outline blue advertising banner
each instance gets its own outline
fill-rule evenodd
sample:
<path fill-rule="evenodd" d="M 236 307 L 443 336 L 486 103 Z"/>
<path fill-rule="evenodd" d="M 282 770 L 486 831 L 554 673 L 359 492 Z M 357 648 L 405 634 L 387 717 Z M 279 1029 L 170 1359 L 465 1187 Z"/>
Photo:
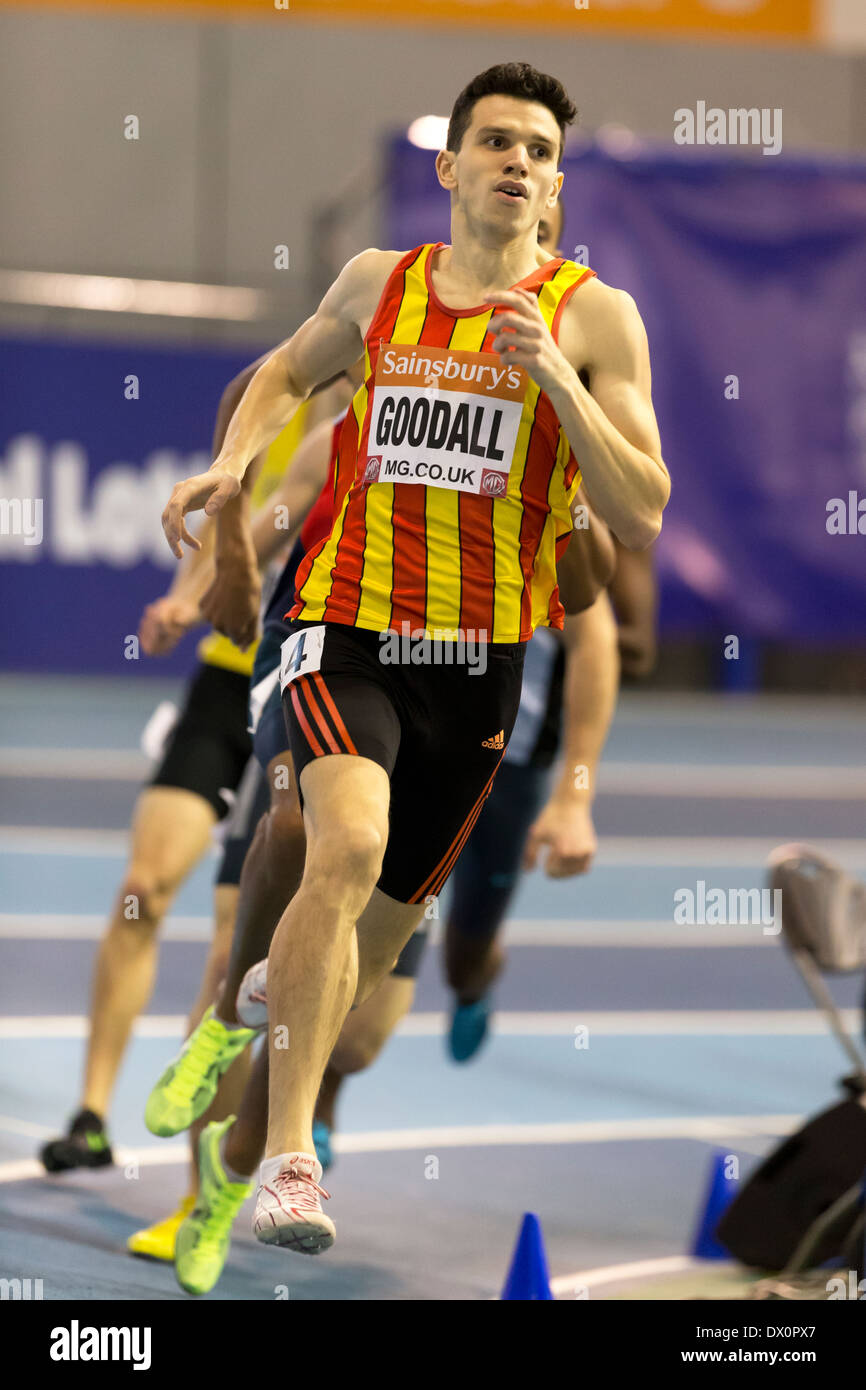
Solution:
<path fill-rule="evenodd" d="M 6 670 L 124 674 L 129 670 L 130 635 L 135 635 L 143 606 L 167 590 L 175 563 L 162 534 L 160 515 L 176 480 L 209 467 L 212 430 L 222 389 L 260 350 L 208 352 L 138 346 L 0 339 L 0 376 L 4 382 L 0 426 L 0 665 Z M 193 661 L 194 640 L 189 637 L 171 657 L 140 661 L 159 675 L 186 672 Z"/>
<path fill-rule="evenodd" d="M 731 156 L 728 152 L 678 156 L 639 149 L 620 157 L 591 146 L 565 157 L 563 252 L 634 296 L 647 328 L 653 366 L 653 395 L 674 490 L 658 546 L 663 633 L 703 636 L 725 635 L 803 643 L 824 639 L 861 642 L 866 634 L 866 165 Z M 448 196 L 436 182 L 432 153 L 400 140 L 389 151 L 387 245 L 399 248 L 450 238 Z"/>

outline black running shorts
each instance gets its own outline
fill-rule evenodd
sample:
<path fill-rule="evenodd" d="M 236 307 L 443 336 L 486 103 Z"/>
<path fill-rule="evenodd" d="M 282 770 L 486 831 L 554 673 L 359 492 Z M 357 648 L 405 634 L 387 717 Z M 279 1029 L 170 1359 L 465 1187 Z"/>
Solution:
<path fill-rule="evenodd" d="M 151 780 L 151 785 L 177 788 L 195 792 L 211 804 L 218 818 L 225 816 L 229 804 L 220 794 L 222 788 L 235 792 L 252 751 L 251 739 L 247 731 L 249 678 L 245 675 L 205 664 L 200 667 L 188 688 L 185 705 L 171 734 L 161 764 Z"/>
<path fill-rule="evenodd" d="M 487 644 L 477 648 L 444 641 L 421 641 L 339 624 L 296 621 L 289 624 L 292 633 L 304 633 L 293 650 L 287 642 L 283 650 L 282 699 L 299 786 L 308 762 L 330 754 L 357 754 L 377 762 L 391 778 L 390 832 L 378 889 L 399 902 L 424 903 L 441 892 L 483 807 L 509 739 L 519 704 L 525 644 Z"/>

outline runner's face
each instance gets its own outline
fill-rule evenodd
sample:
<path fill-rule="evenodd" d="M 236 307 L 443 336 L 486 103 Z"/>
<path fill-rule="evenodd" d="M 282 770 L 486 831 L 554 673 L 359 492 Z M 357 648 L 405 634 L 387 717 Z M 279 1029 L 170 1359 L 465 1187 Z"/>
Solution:
<path fill-rule="evenodd" d="M 557 170 L 560 136 L 559 128 L 551 111 L 542 104 L 504 96 L 483 97 L 474 106 L 470 123 L 455 161 L 454 170 L 458 199 L 475 220 L 516 234 L 532 232 L 558 194 L 563 177 Z M 510 193 L 499 188 L 503 183 L 513 185 L 516 192 Z"/>

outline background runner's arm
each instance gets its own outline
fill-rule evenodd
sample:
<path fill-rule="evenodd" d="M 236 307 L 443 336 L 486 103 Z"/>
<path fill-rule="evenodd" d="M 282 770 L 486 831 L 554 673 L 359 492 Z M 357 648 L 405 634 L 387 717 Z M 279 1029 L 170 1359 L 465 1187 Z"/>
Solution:
<path fill-rule="evenodd" d="M 630 551 L 616 543 L 616 569 L 610 588 L 610 594 L 617 617 L 621 671 L 623 678 L 631 680 L 641 679 L 652 671 L 656 660 L 657 587 L 652 546 L 640 552 Z"/>
<path fill-rule="evenodd" d="M 524 857 L 524 868 L 535 868 L 540 851 L 547 846 L 546 872 L 554 878 L 587 872 L 598 844 L 591 812 L 595 791 L 597 766 L 615 709 L 618 680 L 617 632 L 612 608 L 606 593 L 602 593 L 591 607 L 581 614 L 566 616 L 563 638 L 566 646 L 566 664 L 563 701 L 563 739 L 561 772 L 548 800 L 530 830 Z"/>
<path fill-rule="evenodd" d="M 281 548 L 294 545 L 308 514 L 323 488 L 328 476 L 333 428 L 333 421 L 328 419 L 315 427 L 305 438 L 296 451 L 280 485 L 254 517 L 252 524 L 252 540 L 259 563 L 265 565 Z"/>
<path fill-rule="evenodd" d="M 152 657 L 170 653 L 184 635 L 207 620 L 200 607 L 214 580 L 217 531 L 215 518 L 205 515 L 197 529 L 198 549 L 191 548 L 183 552 L 166 595 L 145 607 L 139 627 L 139 636 L 143 650 Z M 255 372 L 262 358 L 232 380 L 222 393 L 215 423 L 212 446 L 214 457 L 218 454 L 233 410 L 245 387 L 248 375 Z M 247 479 L 252 488 L 266 457 L 263 452 L 253 460 L 247 472 Z M 235 500 L 239 510 L 246 507 L 246 501 L 239 498 Z"/>
<path fill-rule="evenodd" d="M 362 326 L 367 327 L 393 261 L 393 254 L 370 250 L 350 261 L 323 299 L 316 313 L 257 367 L 229 421 L 218 457 L 207 472 L 183 481 L 174 488 L 161 520 L 169 546 L 179 559 L 182 553 L 181 541 L 197 549 L 197 541 L 188 531 L 184 518 L 189 511 L 203 509 L 214 515 L 241 491 L 241 484 L 252 459 L 275 439 L 316 385 L 353 366 L 364 348 Z M 223 532 L 219 532 L 218 549 L 223 545 Z"/>
<path fill-rule="evenodd" d="M 590 802 L 594 799 L 597 767 L 615 710 L 619 677 L 618 643 L 616 622 L 607 593 L 601 593 L 593 605 L 583 613 L 566 616 L 563 637 L 566 650 L 566 665 L 563 698 L 562 772 L 553 792 L 553 797 Z M 587 775 L 584 780 L 575 773 L 575 768 L 586 768 Z M 574 785 L 582 780 L 589 782 L 587 787 Z"/>
<path fill-rule="evenodd" d="M 282 549 L 293 545 L 327 478 L 334 421 L 328 419 L 314 429 L 297 449 L 281 484 L 252 518 L 251 537 L 257 565 L 263 568 Z M 214 549 L 216 518 L 205 517 L 199 532 L 202 550 L 185 552 L 167 594 L 145 609 L 139 629 L 140 643 L 148 656 L 162 655 L 172 650 L 186 633 L 205 620 L 199 605 L 214 585 L 216 571 Z"/>
<path fill-rule="evenodd" d="M 606 588 L 613 578 L 616 562 L 616 553 L 613 540 L 607 527 L 592 512 L 578 492 L 579 505 L 585 509 L 579 513 L 575 506 L 572 513 L 588 525 L 575 528 L 564 553 L 557 564 L 557 576 L 560 599 L 567 614 L 580 613 L 592 605 L 602 590 Z"/>
<path fill-rule="evenodd" d="M 216 517 L 215 560 L 221 582 L 220 591 L 208 592 L 208 611 L 215 626 L 229 635 L 240 630 L 238 596 L 246 586 L 249 590 L 248 611 L 249 624 L 257 611 L 256 566 L 263 556 L 252 534 L 248 497 L 268 452 L 264 451 L 253 460 L 244 477 L 240 493 L 226 503 Z M 308 435 L 322 423 L 328 422 L 329 429 L 335 415 L 348 406 L 353 393 L 352 384 L 342 371 L 312 391 L 305 425 Z M 251 365 L 235 378 L 223 392 L 214 437 L 214 456 L 218 458 L 232 413 L 266 356 Z M 290 508 L 289 517 L 300 516 L 302 500 L 288 483 L 292 497 L 285 502 Z M 298 448 L 290 461 L 286 476 L 294 476 L 300 453 Z M 296 534 L 294 530 L 282 534 L 283 543 L 293 542 Z M 227 595 L 228 609 L 223 601 Z"/>
<path fill-rule="evenodd" d="M 201 550 L 188 550 L 176 567 L 171 583 L 166 593 L 145 607 L 139 624 L 138 633 L 142 648 L 148 656 L 161 656 L 171 652 L 184 635 L 205 621 L 200 609 L 200 603 L 212 580 L 215 537 L 215 524 L 212 518 L 205 517 L 197 532 Z"/>

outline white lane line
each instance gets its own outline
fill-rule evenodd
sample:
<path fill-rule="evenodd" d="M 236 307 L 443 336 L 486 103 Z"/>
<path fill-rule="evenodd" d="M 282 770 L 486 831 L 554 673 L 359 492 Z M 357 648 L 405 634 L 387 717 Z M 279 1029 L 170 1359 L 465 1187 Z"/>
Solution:
<path fill-rule="evenodd" d="M 66 940 L 101 940 L 107 926 L 107 916 L 98 914 L 0 913 L 0 939 L 17 940 Z M 161 928 L 162 939 L 178 942 L 208 942 L 213 932 L 213 919 L 208 916 L 169 916 Z"/>
<path fill-rule="evenodd" d="M 0 1131 L 17 1134 L 31 1139 L 52 1138 L 57 1131 L 10 1116 L 0 1115 Z"/>
<path fill-rule="evenodd" d="M 691 1139 L 734 1144 L 738 1135 L 788 1135 L 801 1121 L 802 1116 L 787 1114 L 770 1115 L 646 1117 L 620 1120 L 436 1127 L 336 1135 L 336 1150 L 343 1153 L 360 1153 L 456 1147 L 574 1144 L 588 1144 L 657 1139 Z"/>
<path fill-rule="evenodd" d="M 121 1170 L 131 1164 L 140 1167 L 151 1167 L 187 1163 L 191 1160 L 188 1143 L 132 1149 L 114 1148 L 115 1167 Z M 48 1175 L 40 1161 L 34 1159 L 20 1159 L 0 1164 L 0 1184 L 34 1178 L 49 1181 L 53 1184 L 62 1182 L 67 1175 Z M 80 1179 L 87 1170 L 75 1170 L 71 1175 L 73 1180 Z"/>
<path fill-rule="evenodd" d="M 126 750 L 109 749 L 22 747 L 0 747 L 0 776 L 33 779 L 49 778 L 57 780 L 141 781 L 150 771 L 153 763 L 143 754 Z"/>
<path fill-rule="evenodd" d="M 493 1013 L 492 1031 L 499 1036 L 550 1037 L 573 1036 L 577 1027 L 586 1028 L 590 1036 L 626 1037 L 641 1036 L 826 1036 L 827 1024 L 817 1010 L 719 1010 L 595 1011 L 576 1008 L 570 1011 L 504 1011 Z M 0 1039 L 82 1039 L 87 1036 L 88 1018 L 81 1015 L 58 1015 L 50 1016 L 8 1016 L 0 1018 Z M 441 1037 L 451 1024 L 447 1013 L 431 1011 L 411 1013 L 399 1023 L 395 1034 L 406 1037 Z M 183 1039 L 186 1025 L 185 1015 L 144 1015 L 135 1021 L 133 1032 L 139 1038 Z M 859 1036 L 862 1011 L 853 1008 L 840 1011 L 845 1027 Z"/>
<path fill-rule="evenodd" d="M 859 767 L 829 767 L 825 765 L 700 764 L 603 762 L 599 768 L 598 791 L 603 794 L 724 799 L 751 799 L 866 800 L 866 769 Z"/>
<path fill-rule="evenodd" d="M 778 738 L 780 728 L 801 730 L 813 734 L 827 734 L 828 730 L 849 732 L 857 739 L 862 738 L 862 702 L 859 697 L 777 695 L 764 693 L 756 695 L 720 695 L 700 692 L 680 693 L 630 690 L 621 692 L 617 706 L 616 723 L 634 727 L 707 725 L 709 734 L 717 734 L 720 727 L 751 730 L 768 728 Z"/>
<path fill-rule="evenodd" d="M 803 1120 L 801 1115 L 759 1115 L 643 1118 L 631 1120 L 541 1124 L 513 1124 L 436 1127 L 337 1134 L 333 1146 L 339 1154 L 363 1154 L 451 1148 L 588 1144 L 650 1140 L 684 1139 L 736 1145 L 738 1137 L 755 1135 L 778 1136 L 790 1133 Z M 190 1156 L 186 1143 L 117 1150 L 117 1168 L 132 1164 L 151 1166 L 187 1162 Z M 0 1164 L 0 1183 L 47 1175 L 39 1161 L 27 1159 Z"/>
<path fill-rule="evenodd" d="M 0 831 L 0 853 L 23 855 L 28 854 L 87 857 L 121 858 L 129 854 L 130 830 L 80 829 L 69 829 L 61 827 L 22 827 L 4 826 Z M 221 850 L 215 844 L 207 853 L 213 857 Z"/>
<path fill-rule="evenodd" d="M 649 1036 L 813 1036 L 827 1034 L 827 1023 L 816 1010 L 719 1010 L 593 1011 L 576 1008 L 570 1011 L 530 1012 L 494 1012 L 491 1023 L 493 1033 L 503 1036 L 573 1036 L 577 1027 L 587 1028 L 589 1035 L 616 1037 Z M 397 1032 L 407 1036 L 439 1036 L 451 1025 L 446 1013 L 410 1013 L 398 1026 Z M 862 1012 L 854 1008 L 840 1011 L 846 1027 L 855 1032 L 862 1022 Z"/>
<path fill-rule="evenodd" d="M 698 867 L 759 867 L 765 870 L 768 855 L 782 843 L 789 843 L 788 838 L 692 836 L 654 837 L 606 836 L 601 841 L 595 863 L 596 867 Z M 849 869 L 866 868 L 866 842 L 862 839 L 831 839 L 810 837 L 809 842 L 814 848 L 836 859 Z"/>
<path fill-rule="evenodd" d="M 866 772 L 862 768 L 821 764 L 768 765 L 749 763 L 652 763 L 610 760 L 600 765 L 599 790 L 606 794 L 725 799 L 733 798 L 752 799 L 802 798 L 836 800 L 866 800 Z M 0 776 L 39 779 L 99 781 L 141 781 L 153 766 L 143 754 L 126 749 L 17 747 L 0 747 Z"/>
<path fill-rule="evenodd" d="M 780 835 L 776 838 L 757 837 L 676 836 L 670 837 L 607 836 L 601 842 L 595 862 L 596 867 L 690 867 L 704 869 L 712 867 L 765 867 L 769 853 L 790 839 Z M 113 858 L 128 854 L 129 831 L 45 827 L 7 827 L 0 828 L 0 853 L 89 856 Z M 809 844 L 852 870 L 866 869 L 866 842 L 862 839 L 809 838 Z M 218 853 L 216 845 L 210 853 Z"/>
<path fill-rule="evenodd" d="M 698 926 L 676 926 L 669 920 L 570 920 L 514 919 L 506 923 L 504 941 L 510 947 L 618 947 L 631 948 L 768 947 L 775 939 L 756 925 Z M 106 917 L 96 914 L 0 913 L 0 939 L 19 940 L 100 940 L 106 928 Z M 168 916 L 162 928 L 162 940 L 189 943 L 210 941 L 213 929 L 212 917 L 207 916 Z M 441 923 L 432 922 L 429 944 L 437 944 L 441 936 Z"/>
<path fill-rule="evenodd" d="M 707 1261 L 689 1256 L 677 1255 L 630 1262 L 581 1271 L 572 1275 L 559 1276 L 550 1280 L 551 1291 L 557 1299 L 575 1294 L 575 1290 L 590 1289 L 629 1279 L 643 1279 L 662 1274 L 668 1274 L 707 1269 Z M 730 1268 L 742 1274 L 742 1266 L 735 1266 L 731 1261 Z M 713 1268 L 719 1267 L 714 1261 Z"/>
<path fill-rule="evenodd" d="M 87 1016 L 75 1015 L 54 1015 L 50 1016 L 7 1016 L 0 1019 L 0 1038 L 5 1040 L 38 1039 L 83 1039 L 88 1036 L 89 1020 Z M 136 1020 L 133 1026 L 133 1032 L 136 1037 L 183 1039 L 186 1027 L 186 1015 L 144 1015 Z"/>

